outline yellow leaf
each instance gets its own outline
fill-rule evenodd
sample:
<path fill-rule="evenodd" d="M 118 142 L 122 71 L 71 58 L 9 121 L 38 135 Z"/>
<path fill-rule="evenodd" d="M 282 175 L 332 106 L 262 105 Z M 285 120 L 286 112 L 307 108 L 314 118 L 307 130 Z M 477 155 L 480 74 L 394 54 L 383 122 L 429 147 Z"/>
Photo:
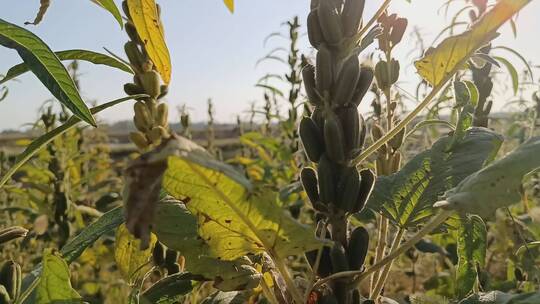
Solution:
<path fill-rule="evenodd" d="M 427 51 L 423 58 L 415 62 L 418 73 L 429 83 L 434 87 L 440 84 L 462 67 L 473 53 L 496 37 L 498 28 L 532 0 L 499 0 L 497 4 L 467 31 L 461 34 L 447 38 L 440 43 L 436 48 L 432 48 Z"/>
<path fill-rule="evenodd" d="M 165 83 L 169 84 L 171 77 L 171 61 L 169 51 L 166 44 L 164 36 L 164 32 L 157 9 L 156 4 L 154 0 L 128 0 L 129 13 L 139 36 L 145 44 L 145 49 Z"/>
<path fill-rule="evenodd" d="M 152 252 L 157 239 L 155 235 L 151 233 L 149 247 L 145 250 L 140 250 L 140 240 L 134 238 L 129 232 L 124 224 L 119 226 L 116 233 L 115 252 L 115 259 L 117 266 L 125 280 L 130 284 L 136 282 L 148 269 L 150 265 L 148 263 L 152 255 Z"/>
<path fill-rule="evenodd" d="M 80 295 L 72 288 L 70 281 L 70 272 L 67 263 L 61 258 L 57 252 L 53 252 L 50 248 L 44 251 L 43 262 L 43 268 L 36 294 L 36 303 L 45 304 L 49 304 L 62 302 L 77 303 L 82 303 Z"/>
<path fill-rule="evenodd" d="M 230 11 L 232 13 L 234 13 L 234 0 L 223 0 L 223 1 L 227 7 Z"/>

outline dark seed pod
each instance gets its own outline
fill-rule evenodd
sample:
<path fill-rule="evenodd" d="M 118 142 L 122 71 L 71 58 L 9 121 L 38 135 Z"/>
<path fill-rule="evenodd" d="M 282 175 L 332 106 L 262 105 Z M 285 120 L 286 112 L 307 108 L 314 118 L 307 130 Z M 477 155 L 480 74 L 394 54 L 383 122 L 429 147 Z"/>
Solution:
<path fill-rule="evenodd" d="M 347 253 L 348 253 L 349 263 L 351 270 L 360 270 L 364 263 L 366 258 L 369 245 L 369 234 L 367 230 L 363 227 L 356 227 L 352 232 L 350 238 Z"/>
<path fill-rule="evenodd" d="M 128 4 L 126 0 L 125 0 L 123 1 L 122 2 L 122 8 L 124 13 L 129 20 L 130 18 L 130 16 Z"/>
<path fill-rule="evenodd" d="M 365 4 L 365 0 L 345 0 L 342 16 L 342 20 L 344 35 L 347 37 L 352 37 L 357 34 L 361 23 Z"/>
<path fill-rule="evenodd" d="M 309 13 L 307 20 L 308 37 L 311 45 L 316 48 L 318 48 L 320 44 L 324 42 L 324 39 L 319 19 L 317 10 L 314 10 Z"/>
<path fill-rule="evenodd" d="M 377 85 L 379 89 L 383 91 L 387 90 L 390 86 L 391 84 L 387 61 L 381 60 L 376 64 L 375 69 L 375 77 L 377 81 Z"/>
<path fill-rule="evenodd" d="M 360 76 L 354 95 L 352 99 L 353 103 L 357 106 L 360 104 L 363 98 L 364 97 L 371 86 L 373 81 L 374 76 L 374 72 L 372 68 L 363 66 L 360 71 Z"/>
<path fill-rule="evenodd" d="M 360 171 L 360 180 L 361 180 L 359 193 L 356 207 L 352 211 L 352 213 L 356 213 L 361 211 L 370 195 L 374 185 L 375 181 L 375 176 L 372 171 L 368 169 L 363 169 L 365 170 Z"/>
<path fill-rule="evenodd" d="M 316 303 L 321 304 L 339 304 L 339 303 L 335 296 L 333 295 L 325 295 Z"/>
<path fill-rule="evenodd" d="M 337 197 L 337 204 L 340 209 L 346 212 L 352 212 L 356 207 L 358 196 L 360 189 L 360 177 L 358 171 L 355 167 L 348 167 L 342 175 L 339 182 L 338 186 Z"/>
<path fill-rule="evenodd" d="M 133 83 L 126 83 L 124 86 L 124 90 L 126 94 L 131 95 L 143 94 L 145 93 L 143 89 L 137 85 Z"/>
<path fill-rule="evenodd" d="M 319 1 L 321 0 L 311 0 L 310 7 L 311 10 L 314 10 L 318 8 L 319 4 Z"/>
<path fill-rule="evenodd" d="M 330 275 L 333 273 L 332 264 L 330 256 L 330 248 L 325 246 L 322 250 L 318 269 L 317 270 L 317 275 L 321 277 L 325 277 Z M 306 252 L 306 257 L 311 267 L 314 267 L 316 261 L 317 253 L 318 255 L 318 250 L 314 250 L 312 251 Z"/>
<path fill-rule="evenodd" d="M 326 152 L 331 160 L 337 163 L 343 163 L 345 160 L 345 144 L 343 130 L 341 123 L 339 119 L 336 114 L 331 111 L 327 111 L 325 116 L 324 135 L 324 140 Z"/>
<path fill-rule="evenodd" d="M 315 78 L 315 68 L 312 64 L 307 64 L 302 70 L 303 81 L 305 90 L 309 101 L 312 105 L 319 106 L 323 105 L 322 99 L 317 90 Z"/>
<path fill-rule="evenodd" d="M 177 263 L 173 264 L 166 264 L 166 267 L 168 275 L 179 273 L 181 269 L 179 264 L 175 264 Z"/>
<path fill-rule="evenodd" d="M 143 59 L 143 55 L 139 49 L 138 45 L 134 42 L 132 41 L 128 41 L 124 46 L 124 50 L 133 69 L 138 72 L 142 71 Z"/>
<path fill-rule="evenodd" d="M 301 181 L 305 192 L 313 205 L 320 201 L 319 193 L 318 188 L 318 182 L 316 172 L 313 168 L 308 167 L 304 167 L 301 172 Z"/>
<path fill-rule="evenodd" d="M 390 70 L 391 74 L 389 75 L 390 77 L 390 84 L 392 85 L 396 83 L 398 81 L 400 72 L 400 65 L 398 60 L 392 59 L 390 65 Z"/>
<path fill-rule="evenodd" d="M 399 169 L 401 164 L 401 153 L 399 152 L 395 152 L 392 158 L 392 165 L 391 163 L 392 172 L 396 172 L 400 170 Z"/>
<path fill-rule="evenodd" d="M 0 230 L 0 244 L 2 244 L 18 238 L 25 237 L 28 231 L 28 230 L 22 227 L 18 226 L 14 226 L 12 227 L 11 227 Z"/>
<path fill-rule="evenodd" d="M 0 269 L 0 285 L 4 286 L 11 299 L 16 299 L 19 295 L 21 290 L 22 278 L 21 268 L 19 264 L 11 260 L 10 261 L 6 261 Z"/>
<path fill-rule="evenodd" d="M 343 67 L 339 75 L 336 86 L 333 101 L 339 106 L 343 106 L 351 101 L 356 89 L 358 81 L 360 77 L 360 63 L 357 55 L 353 54 L 344 62 Z"/>
<path fill-rule="evenodd" d="M 125 30 L 130 40 L 135 42 L 141 44 L 141 41 L 138 34 L 136 29 L 133 23 L 129 21 L 125 23 Z"/>
<path fill-rule="evenodd" d="M 165 264 L 168 265 L 176 264 L 178 260 L 179 254 L 180 253 L 174 250 L 168 249 L 166 251 L 165 260 Z"/>
<path fill-rule="evenodd" d="M 324 119 L 325 115 L 324 112 L 325 112 L 324 108 L 320 107 L 316 107 L 312 113 L 311 115 L 311 119 L 314 121 L 318 128 L 319 128 L 321 137 L 323 138 L 324 136 L 323 129 L 324 131 Z"/>
<path fill-rule="evenodd" d="M 356 288 L 354 291 L 353 289 L 352 298 L 352 304 L 362 304 L 361 302 L 361 298 L 360 293 Z"/>
<path fill-rule="evenodd" d="M 321 156 L 324 151 L 324 144 L 320 136 L 321 132 L 320 130 L 312 119 L 308 117 L 303 117 L 300 123 L 299 132 L 302 143 L 303 143 L 304 149 L 310 161 L 315 162 L 319 160 Z"/>
<path fill-rule="evenodd" d="M 152 252 L 153 257 L 153 261 L 156 266 L 163 266 L 165 262 L 165 248 L 163 244 L 159 242 L 157 242 L 153 250 L 153 254 Z"/>
<path fill-rule="evenodd" d="M 324 45 L 321 45 L 317 54 L 316 71 L 316 84 L 317 90 L 320 94 L 324 95 L 325 92 L 330 92 L 333 82 L 333 64 L 332 55 L 329 49 Z"/>
<path fill-rule="evenodd" d="M 390 34 L 389 40 L 391 41 L 393 46 L 397 45 L 402 39 L 408 24 L 408 20 L 405 18 L 397 18 L 393 26 L 392 25 L 392 30 Z"/>
<path fill-rule="evenodd" d="M 343 31 L 341 21 L 340 13 L 337 5 L 332 1 L 320 1 L 317 11 L 322 31 L 325 41 L 331 45 L 336 45 L 340 43 L 343 38 Z"/>
<path fill-rule="evenodd" d="M 351 159 L 355 157 L 361 150 L 363 145 L 363 141 L 365 136 L 364 124 L 363 119 L 357 110 L 356 106 L 351 105 L 341 108 L 337 108 L 335 111 L 342 125 L 344 136 L 346 157 Z"/>
<path fill-rule="evenodd" d="M 331 250 L 330 255 L 332 263 L 332 267 L 335 274 L 336 273 L 350 270 L 347 255 L 343 246 L 339 243 L 335 243 Z"/>
<path fill-rule="evenodd" d="M 336 194 L 335 174 L 332 163 L 328 157 L 324 153 L 319 162 L 318 167 L 318 171 L 319 193 L 321 202 L 327 205 L 335 202 Z"/>

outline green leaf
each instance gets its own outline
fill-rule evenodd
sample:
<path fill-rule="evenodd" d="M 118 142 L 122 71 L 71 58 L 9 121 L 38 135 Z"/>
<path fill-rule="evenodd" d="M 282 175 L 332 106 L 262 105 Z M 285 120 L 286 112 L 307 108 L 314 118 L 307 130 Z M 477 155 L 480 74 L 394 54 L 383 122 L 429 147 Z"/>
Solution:
<path fill-rule="evenodd" d="M 70 274 L 68 264 L 62 259 L 58 253 L 54 253 L 50 250 L 45 250 L 43 258 L 43 269 L 37 289 L 36 296 L 36 303 L 44 304 L 63 303 L 82 303 L 81 296 L 72 288 L 70 280 Z"/>
<path fill-rule="evenodd" d="M 122 29 L 123 27 L 123 22 L 121 14 L 118 8 L 114 2 L 114 0 L 90 0 L 95 3 L 109 12 L 116 20 L 120 26 Z"/>
<path fill-rule="evenodd" d="M 527 293 L 521 294 L 512 294 L 506 293 L 499 291 L 491 291 L 493 292 L 481 293 L 472 295 L 465 299 L 459 302 L 459 304 L 535 304 L 540 303 L 540 293 L 536 292 Z"/>
<path fill-rule="evenodd" d="M 97 125 L 90 111 L 82 99 L 77 89 L 73 80 L 58 58 L 44 42 L 38 37 L 29 31 L 16 25 L 10 23 L 0 18 L 0 44 L 9 48 L 15 49 L 26 64 L 38 78 L 56 98 L 82 120 L 93 126 Z"/>
<path fill-rule="evenodd" d="M 454 137 L 448 136 L 442 137 L 429 149 L 417 155 L 410 161 L 397 173 L 389 176 L 382 176 L 377 179 L 375 187 L 369 200 L 367 206 L 376 212 L 380 212 L 401 227 L 405 228 L 412 227 L 427 220 L 433 213 L 432 206 L 445 191 L 454 187 L 465 178 L 483 167 L 485 163 L 491 159 L 502 143 L 502 137 L 489 129 L 481 128 L 471 128 L 465 132 L 463 139 L 455 144 L 451 150 L 447 150 Z"/>
<path fill-rule="evenodd" d="M 140 297 L 141 304 L 169 304 L 182 303 L 181 301 L 184 295 L 188 294 L 193 288 L 192 280 L 199 280 L 198 276 L 188 273 L 178 273 L 166 277 L 158 281 L 143 293 Z"/>
<path fill-rule="evenodd" d="M 261 276 L 250 264 L 248 260 L 242 258 L 232 261 L 226 261 L 217 259 L 210 256 L 210 250 L 207 243 L 198 235 L 198 227 L 197 218 L 186 209 L 185 205 L 175 200 L 164 200 L 159 203 L 156 211 L 154 231 L 160 241 L 169 248 L 179 251 L 186 258 L 186 268 L 189 272 L 203 277 L 209 280 L 217 280 L 213 285 L 223 291 L 255 288 L 259 283 Z"/>
<path fill-rule="evenodd" d="M 505 65 L 505 66 L 510 74 L 512 81 L 512 85 L 514 93 L 514 95 L 516 95 L 518 91 L 519 87 L 519 77 L 518 73 L 516 69 L 509 61 L 502 57 L 498 56 L 494 56 L 495 59 Z"/>
<path fill-rule="evenodd" d="M 456 283 L 456 294 L 460 300 L 470 293 L 476 283 L 478 275 L 476 266 L 483 267 L 485 264 L 487 245 L 487 232 L 486 227 L 483 221 L 480 217 L 474 215 L 467 217 L 463 217 L 460 222 L 460 226 L 457 232 L 457 247 L 458 259 Z"/>
<path fill-rule="evenodd" d="M 163 185 L 166 191 L 177 199 L 189 198 L 188 209 L 197 217 L 199 224 L 199 235 L 208 243 L 212 256 L 224 260 L 233 260 L 250 253 L 255 254 L 263 252 L 270 252 L 275 257 L 285 258 L 290 255 L 298 254 L 321 247 L 324 243 L 316 239 L 314 231 L 311 227 L 300 224 L 282 210 L 277 203 L 277 194 L 264 189 L 255 191 L 249 181 L 232 167 L 214 159 L 203 149 L 186 139 L 179 138 L 177 144 L 180 156 L 169 157 L 168 166 L 164 176 Z"/>
<path fill-rule="evenodd" d="M 64 259 L 68 264 L 76 260 L 83 252 L 86 248 L 90 246 L 103 235 L 112 231 L 124 222 L 123 208 L 119 207 L 106 213 L 93 223 L 87 227 L 74 238 L 65 245 L 60 251 Z M 29 288 L 31 288 L 42 272 L 42 265 L 40 264 L 33 269 L 24 279 L 22 285 L 22 290 L 26 291 Z M 31 303 L 35 303 L 34 298 L 36 293 L 32 293 L 23 303 L 27 304 Z"/>
<path fill-rule="evenodd" d="M 529 140 L 506 156 L 481 170 L 472 174 L 462 181 L 454 188 L 450 190 L 445 194 L 446 200 L 437 203 L 434 207 L 440 207 L 449 210 L 454 210 L 464 213 L 478 214 L 483 218 L 491 216 L 496 209 L 509 206 L 522 200 L 521 199 L 522 180 L 525 175 L 540 167 L 540 137 L 536 137 Z"/>
<path fill-rule="evenodd" d="M 133 74 L 133 72 L 130 67 L 126 64 L 111 56 L 96 52 L 92 51 L 75 49 L 73 50 L 68 50 L 56 52 L 55 53 L 59 60 L 80 60 L 89 62 L 98 65 L 103 65 L 119 69 L 128 73 Z M 23 74 L 29 71 L 31 69 L 24 63 L 16 65 L 9 69 L 5 77 L 0 80 L 0 85 Z"/>
<path fill-rule="evenodd" d="M 49 132 L 37 138 L 30 143 L 21 154 L 18 155 L 14 163 L 0 180 L 0 188 L 4 186 L 5 184 L 18 169 L 42 148 L 59 136 L 63 134 L 75 126 L 81 121 L 78 117 L 71 116 L 64 124 Z M 147 97 L 147 95 L 141 94 L 139 95 L 134 95 L 115 100 L 92 108 L 91 111 L 94 114 L 98 113 L 108 108 L 125 101 L 133 99 L 137 99 Z"/>
<path fill-rule="evenodd" d="M 216 292 L 207 298 L 203 300 L 201 304 L 242 304 L 248 302 L 248 298 L 245 295 L 238 292 Z"/>
<path fill-rule="evenodd" d="M 501 0 L 496 3 L 491 10 L 483 15 L 480 20 L 472 25 L 471 29 L 459 35 L 449 37 L 442 41 L 436 48 L 432 48 L 427 51 L 424 57 L 414 63 L 419 73 L 429 84 L 436 86 L 443 82 L 458 69 L 463 68 L 465 62 L 480 48 L 494 39 L 497 35 L 496 30 L 532 0 Z"/>

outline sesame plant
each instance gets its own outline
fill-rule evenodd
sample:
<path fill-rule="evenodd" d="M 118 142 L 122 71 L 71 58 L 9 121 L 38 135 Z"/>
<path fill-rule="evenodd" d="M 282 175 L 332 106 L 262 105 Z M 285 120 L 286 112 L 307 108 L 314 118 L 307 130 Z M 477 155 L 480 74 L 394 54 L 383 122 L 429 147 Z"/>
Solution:
<path fill-rule="evenodd" d="M 9 103 L 8 82 L 27 72 L 33 73 L 54 97 L 43 109 L 34 129 L 37 135 L 14 158 L 0 152 L 0 259 L 0 303 L 320 303 L 359 304 L 382 303 L 462 303 L 523 304 L 540 302 L 539 279 L 538 169 L 540 165 L 540 138 L 536 133 L 539 100 L 537 92 L 526 105 L 533 118 L 519 140 L 506 140 L 492 110 L 495 87 L 504 85 L 494 71 L 504 65 L 511 79 L 514 94 L 523 93 L 534 73 L 527 63 L 526 81 L 519 81 L 516 68 L 496 51 L 503 50 L 522 58 L 516 50 L 496 46 L 499 28 L 512 19 L 533 0 L 467 1 L 451 24 L 413 64 L 421 80 L 417 94 L 410 94 L 400 85 L 406 63 L 395 54 L 408 38 L 405 33 L 411 22 L 393 10 L 391 0 L 382 1 L 371 16 L 364 13 L 367 0 L 312 0 L 306 6 L 307 20 L 294 17 L 286 23 L 289 41 L 286 61 L 272 53 L 264 58 L 286 62 L 289 68 L 285 77 L 269 73 L 257 85 L 265 90 L 265 121 L 259 130 L 255 117 L 258 112 L 253 104 L 249 123 L 237 121 L 240 145 L 236 157 L 223 160 L 217 143 L 214 104 L 208 100 L 207 147 L 198 146 L 191 138 L 190 117 L 186 106 L 179 108 L 182 129 L 178 135 L 169 123 L 168 93 L 173 73 L 183 73 L 172 66 L 161 12 L 168 9 L 152 0 L 92 1 L 112 15 L 125 32 L 124 54 L 102 53 L 77 49 L 54 51 L 27 27 L 40 24 L 52 2 L 43 0 L 36 18 L 24 28 L 0 18 L 0 46 L 18 53 L 22 61 L 8 70 L 0 81 L 0 102 Z M 81 60 L 129 73 L 130 81 L 122 86 L 127 96 L 89 108 L 79 92 L 81 81 L 77 65 Z M 130 100 L 133 104 L 133 130 L 128 136 L 135 153 L 113 162 L 95 114 Z M 302 55 L 297 44 L 305 31 L 312 50 Z M 269 82 L 283 79 L 289 94 Z M 372 114 L 361 113 L 359 107 L 370 101 Z M 435 130 L 426 141 L 420 136 L 427 126 Z M 280 116 L 279 101 L 287 103 L 287 116 Z M 458 21 L 461 12 L 469 12 L 469 22 Z M 452 111 L 449 119 L 443 120 L 444 104 Z M 409 111 L 404 98 L 416 100 Z M 233 0 L 225 0 L 228 9 L 235 10 Z"/>

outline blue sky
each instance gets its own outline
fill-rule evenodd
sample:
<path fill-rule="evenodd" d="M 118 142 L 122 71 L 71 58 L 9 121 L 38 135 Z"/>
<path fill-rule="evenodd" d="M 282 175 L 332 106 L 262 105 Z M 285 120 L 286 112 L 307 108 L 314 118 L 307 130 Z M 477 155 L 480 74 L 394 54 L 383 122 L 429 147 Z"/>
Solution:
<path fill-rule="evenodd" d="M 254 86 L 258 79 L 267 72 L 283 72 L 283 67 L 278 63 L 268 62 L 255 66 L 255 62 L 274 47 L 283 45 L 288 42 L 274 37 L 264 47 L 263 42 L 268 34 L 285 28 L 280 26 L 286 20 L 298 14 L 303 25 L 309 8 L 309 0 L 236 0 L 236 13 L 230 14 L 220 0 L 161 0 L 165 30 L 172 58 L 173 72 L 171 87 L 167 99 L 171 106 L 171 120 L 176 121 L 178 117 L 175 106 L 186 103 L 191 111 L 195 121 L 206 119 L 206 100 L 211 97 L 215 103 L 218 122 L 232 122 L 238 114 L 243 114 L 253 100 L 261 103 L 262 91 Z M 120 55 L 127 37 L 110 15 L 87 0 L 55 0 L 52 4 L 43 22 L 37 26 L 27 27 L 41 37 L 54 50 L 81 48 L 103 52 L 103 46 Z M 17 128 L 36 119 L 36 111 L 43 102 L 50 98 L 50 94 L 31 73 L 20 78 L 18 82 L 8 82 L 10 93 L 8 98 L 0 103 L 0 129 Z M 88 64 L 82 64 L 82 95 L 88 103 L 94 102 L 101 103 L 124 96 L 122 85 L 131 78 L 124 73 Z M 503 34 L 495 44 L 512 46 L 535 64 L 540 63 L 540 43 L 538 38 L 540 1 L 533 1 L 521 14 L 517 22 L 519 31 L 517 39 L 512 36 L 508 25 L 502 30 Z M 449 21 L 436 11 L 444 1 L 426 0 L 413 0 L 411 5 L 403 0 L 395 0 L 389 9 L 409 18 L 409 33 L 415 25 L 427 36 L 426 43 L 430 44 L 433 38 Z M 39 0 L 4 0 L 0 18 L 21 25 L 26 21 L 32 20 L 39 5 Z M 102 121 L 113 121 L 132 118 L 131 104 L 127 103 L 112 109 L 99 116 Z M 21 61 L 14 51 L 0 47 L 0 74 Z M 413 39 L 406 38 L 399 48 L 398 56 L 411 62 L 419 54 L 409 55 L 416 43 Z M 412 66 L 404 66 L 405 72 L 402 76 L 403 87 L 410 88 L 419 80 Z M 370 16 L 380 1 L 367 0 L 366 16 Z M 301 48 L 306 54 L 310 51 L 306 36 L 301 39 Z M 496 108 L 501 107 L 510 96 L 498 97 Z"/>

